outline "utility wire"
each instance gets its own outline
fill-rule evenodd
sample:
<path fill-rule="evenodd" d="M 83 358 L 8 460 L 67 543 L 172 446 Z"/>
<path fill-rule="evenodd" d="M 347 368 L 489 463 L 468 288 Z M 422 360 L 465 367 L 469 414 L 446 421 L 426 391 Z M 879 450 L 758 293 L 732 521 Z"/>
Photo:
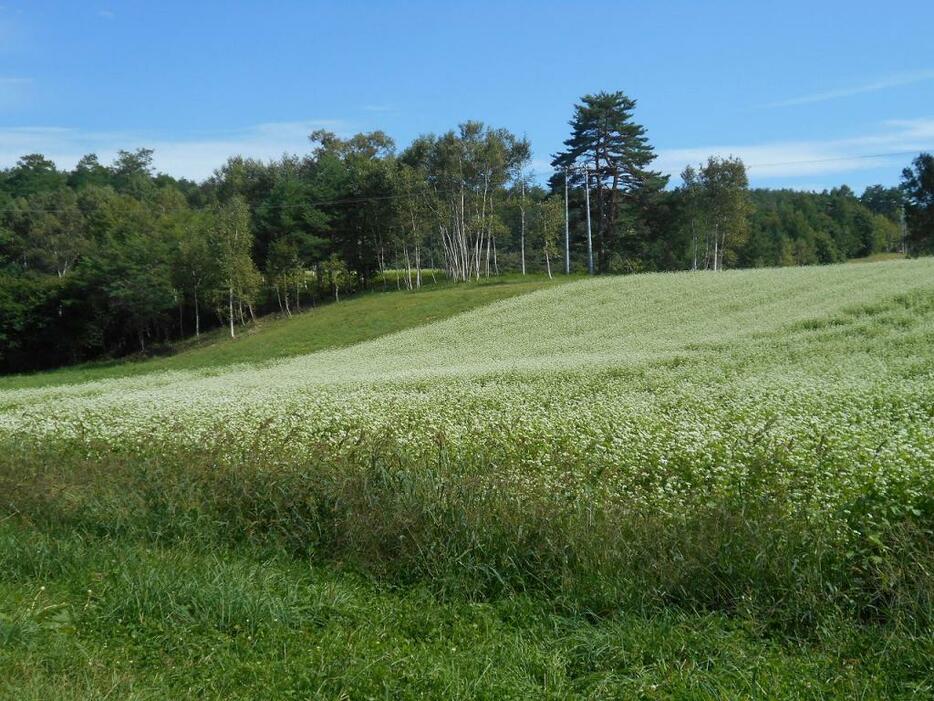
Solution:
<path fill-rule="evenodd" d="M 296 203 L 269 204 L 263 206 L 267 209 L 286 209 L 308 207 L 322 207 L 401 199 L 418 195 L 424 194 L 424 190 L 416 190 L 407 192 L 384 195 L 365 196 Z M 789 165 L 800 165 L 902 156 L 913 155 L 931 149 L 916 150 L 834 157 L 828 158 L 765 163 L 744 164 L 747 170 L 761 168 L 775 167 Z M 21 209 L 17 208 L 0 209 L 0 213 L 12 213 L 17 212 L 43 214 L 58 214 L 67 211 L 60 209 L 32 208 Z M 552 175 L 556 173 L 560 173 L 562 169 L 556 169 L 552 171 L 526 171 L 526 175 L 539 176 Z M 190 211 L 205 211 L 212 208 L 209 206 L 190 208 Z"/>
<path fill-rule="evenodd" d="M 803 160 L 779 162 L 752 164 L 746 166 L 747 169 L 761 168 L 802 164 L 814 164 L 819 163 L 881 158 L 899 156 L 914 155 L 920 152 L 916 150 L 906 151 L 848 156 L 833 157 L 818 159 Z M 921 152 L 927 151 L 922 149 Z"/>
<path fill-rule="evenodd" d="M 913 155 L 930 150 L 923 148 L 919 150 L 914 150 L 872 154 L 866 154 L 815 159 L 799 160 L 779 162 L 743 164 L 747 170 L 751 169 L 793 165 L 813 164 L 829 162 L 834 162 L 865 159 L 870 159 Z M 532 171 L 531 174 L 536 175 L 542 175 L 551 174 L 551 172 L 537 171 Z M 560 172 L 560 168 L 552 172 L 555 173 Z M 577 167 L 578 171 L 584 167 Z"/>

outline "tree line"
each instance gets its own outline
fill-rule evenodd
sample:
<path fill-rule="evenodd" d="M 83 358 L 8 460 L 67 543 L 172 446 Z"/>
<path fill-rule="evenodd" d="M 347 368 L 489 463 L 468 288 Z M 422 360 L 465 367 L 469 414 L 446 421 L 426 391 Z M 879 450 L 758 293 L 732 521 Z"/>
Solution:
<path fill-rule="evenodd" d="M 651 167 L 656 157 L 645 128 L 634 120 L 635 101 L 618 92 L 585 96 L 573 110 L 571 132 L 547 182 L 530 168 L 531 144 L 508 131 L 470 121 L 440 135 L 423 135 L 400 151 L 390 137 L 378 131 L 342 138 L 324 130 L 311 133 L 309 153 L 267 161 L 232 157 L 201 184 L 154 172 L 151 150 L 121 151 L 111 164 L 102 164 L 94 154 L 83 157 L 72 170 L 61 170 L 42 154 L 28 154 L 0 174 L 0 372 L 23 371 L 168 347 L 172 342 L 222 325 L 232 337 L 263 313 L 288 314 L 359 290 L 421 287 L 428 279 L 466 282 L 507 272 L 554 274 L 565 267 L 602 273 L 830 263 L 889 250 L 921 254 L 934 249 L 934 160 L 923 153 L 906 169 L 900 187 L 872 186 L 859 196 L 845 186 L 820 193 L 749 188 L 744 164 L 737 158 L 714 158 L 683 171 L 679 186 Z"/>

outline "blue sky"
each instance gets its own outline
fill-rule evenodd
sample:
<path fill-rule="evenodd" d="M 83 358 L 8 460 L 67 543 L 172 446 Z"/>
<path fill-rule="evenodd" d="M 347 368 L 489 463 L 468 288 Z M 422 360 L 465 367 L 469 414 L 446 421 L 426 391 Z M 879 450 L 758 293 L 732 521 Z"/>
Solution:
<path fill-rule="evenodd" d="M 637 113 L 659 153 L 659 168 L 672 173 L 711 154 L 740 155 L 748 164 L 753 185 L 818 189 L 846 182 L 858 190 L 870 183 L 895 184 L 910 155 L 868 158 L 864 156 L 934 149 L 934 2 L 797 2 L 547 2 L 199 2 L 39 2 L 0 0 L 0 166 L 11 165 L 23 152 L 44 152 L 65 168 L 91 150 L 107 161 L 118 148 L 155 147 L 157 167 L 173 174 L 202 179 L 233 153 L 264 158 L 308 150 L 307 132 L 321 126 L 346 135 L 363 130 L 384 129 L 402 146 L 419 133 L 443 131 L 471 118 L 526 135 L 534 147 L 533 169 L 543 171 L 566 135 L 574 101 L 586 92 L 621 89 L 638 100 Z"/>

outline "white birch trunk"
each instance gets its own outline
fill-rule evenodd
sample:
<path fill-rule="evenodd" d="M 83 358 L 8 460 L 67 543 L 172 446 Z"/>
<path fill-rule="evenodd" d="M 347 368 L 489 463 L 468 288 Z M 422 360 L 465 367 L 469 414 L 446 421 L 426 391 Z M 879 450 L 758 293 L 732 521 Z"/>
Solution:
<path fill-rule="evenodd" d="M 195 324 L 196 338 L 200 338 L 200 317 L 199 302 L 198 289 L 195 285 L 194 292 L 195 320 Z"/>
<path fill-rule="evenodd" d="M 228 302 L 229 320 L 229 329 L 231 338 L 235 338 L 234 321 L 234 310 L 233 303 L 234 291 L 231 285 L 229 288 Z"/>
<path fill-rule="evenodd" d="M 521 216 L 520 235 L 521 275 L 526 275 L 525 242 L 526 227 L 525 206 L 525 195 L 524 178 L 521 182 L 521 197 L 520 212 Z"/>

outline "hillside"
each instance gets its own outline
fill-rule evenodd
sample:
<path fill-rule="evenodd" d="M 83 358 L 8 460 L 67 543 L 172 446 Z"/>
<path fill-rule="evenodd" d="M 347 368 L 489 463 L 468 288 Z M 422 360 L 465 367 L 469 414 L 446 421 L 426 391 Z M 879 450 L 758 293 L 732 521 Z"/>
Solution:
<path fill-rule="evenodd" d="M 142 375 L 105 367 L 98 377 L 62 372 L 28 378 L 35 386 L 0 385 L 0 489 L 7 518 L 0 529 L 0 563 L 15 563 L 15 580 L 0 591 L 0 612 L 18 623 L 4 672 L 39 695 L 55 675 L 80 671 L 67 661 L 43 667 L 43 644 L 67 659 L 76 645 L 89 646 L 97 672 L 80 672 L 90 689 L 104 689 L 116 654 L 100 646 L 112 642 L 130 662 L 118 689 L 198 690 L 209 696 L 307 694 L 478 696 L 755 697 L 904 696 L 931 691 L 917 671 L 931 655 L 934 477 L 934 258 L 821 267 L 641 275 L 587 279 L 538 289 L 495 287 L 424 293 L 427 305 L 465 311 L 415 326 L 424 302 L 399 295 L 412 325 L 382 320 L 356 323 L 369 298 L 262 329 L 251 337 L 154 361 Z M 71 641 L 22 612 L 45 581 L 82 637 Z M 309 344 L 308 329 L 339 313 L 346 343 Z M 217 670 L 161 662 L 216 654 L 225 661 Z M 129 622 L 146 642 L 142 651 L 120 631 Z M 289 662 L 269 662 L 284 647 L 297 651 Z M 417 659 L 418 677 L 396 674 Z"/>
<path fill-rule="evenodd" d="M 0 389 L 74 383 L 182 369 L 206 369 L 241 363 L 257 364 L 331 348 L 343 347 L 415 326 L 424 325 L 496 301 L 565 282 L 564 278 L 549 280 L 543 276 L 509 276 L 463 285 L 429 285 L 418 291 L 375 292 L 356 296 L 337 304 L 328 302 L 317 308 L 308 308 L 290 317 L 261 317 L 255 325 L 240 330 L 238 338 L 230 339 L 225 327 L 203 334 L 202 340 L 192 339 L 180 344 L 177 352 L 166 356 L 143 360 L 120 360 L 92 363 L 27 375 L 0 376 Z"/>
<path fill-rule="evenodd" d="M 916 294 L 927 296 L 934 287 L 934 263 L 929 259 L 848 266 L 733 271 L 717 274 L 667 273 L 585 280 L 544 289 L 544 281 L 370 296 L 275 322 L 239 340 L 222 339 L 167 358 L 7 378 L 0 382 L 0 389 L 48 385 L 48 390 L 37 395 L 13 393 L 6 397 L 70 396 L 71 390 L 54 388 L 58 382 L 108 381 L 73 389 L 82 396 L 115 393 L 118 399 L 128 390 L 185 385 L 185 391 L 205 397 L 215 389 L 225 398 L 229 387 L 263 396 L 310 385 L 366 381 L 423 380 L 438 376 L 455 378 L 515 371 L 547 373 L 635 367 L 672 358 L 698 354 L 706 348 L 740 351 L 764 337 L 780 337 L 806 322 L 818 327 L 840 325 L 874 307 Z"/>

